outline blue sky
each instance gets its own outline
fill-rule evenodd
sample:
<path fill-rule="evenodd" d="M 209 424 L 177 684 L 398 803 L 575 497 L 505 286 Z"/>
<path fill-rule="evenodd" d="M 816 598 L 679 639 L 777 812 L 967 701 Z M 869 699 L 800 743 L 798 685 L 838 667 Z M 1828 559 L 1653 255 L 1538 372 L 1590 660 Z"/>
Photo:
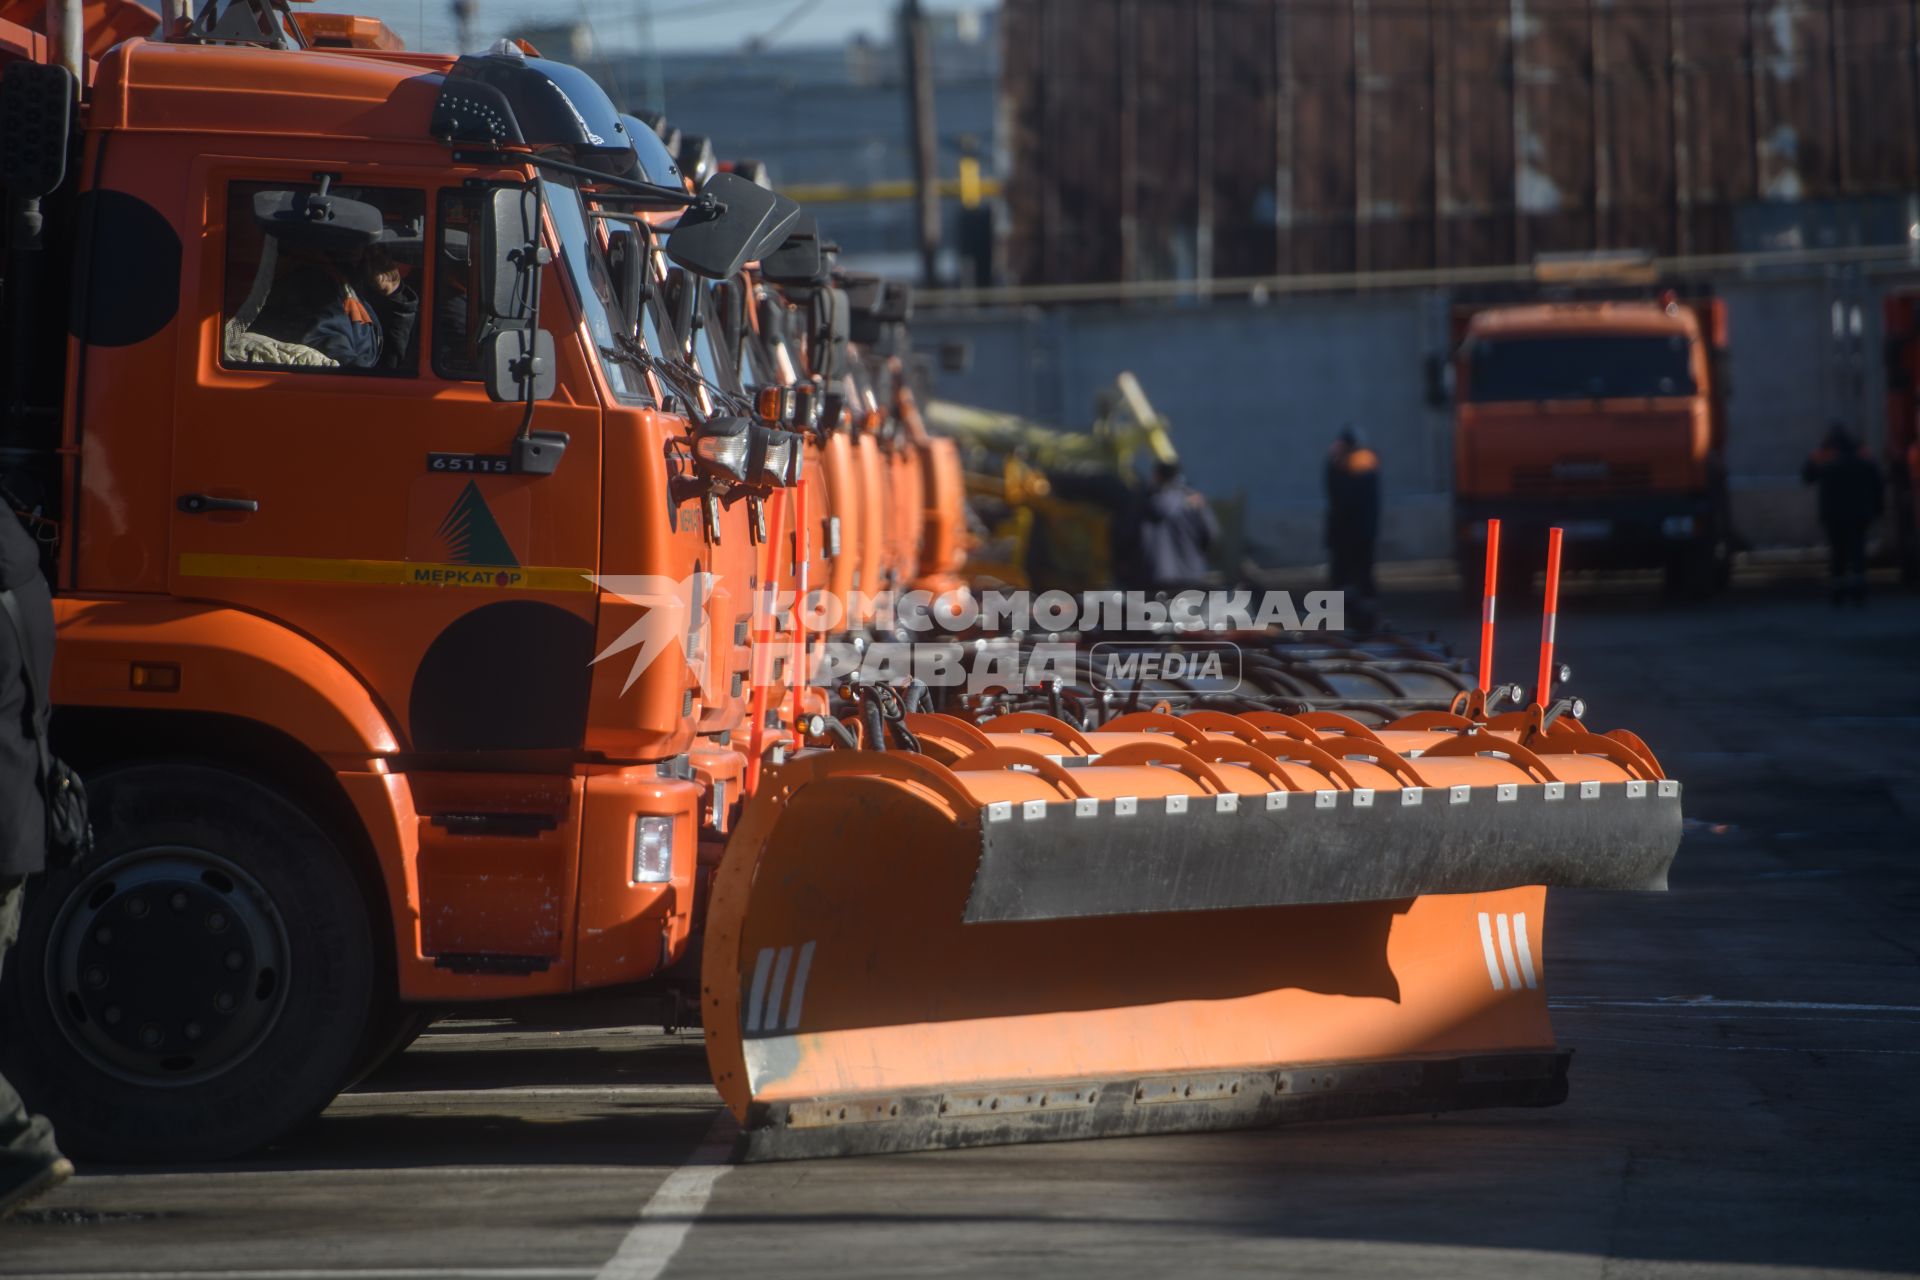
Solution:
<path fill-rule="evenodd" d="M 551 0 L 547 3 L 530 3 L 526 0 L 479 0 L 476 33 L 489 39 L 513 20 L 550 24 L 584 16 L 604 48 L 631 47 L 637 42 L 640 11 L 650 3 L 658 44 L 670 48 L 728 48 L 778 29 L 781 43 L 837 43 L 861 30 L 878 35 L 890 26 L 898 0 Z M 454 31 L 448 0 L 322 0 L 314 8 L 381 17 L 414 48 L 441 50 L 452 48 Z M 932 0 L 930 8 L 961 7 L 955 3 Z"/>

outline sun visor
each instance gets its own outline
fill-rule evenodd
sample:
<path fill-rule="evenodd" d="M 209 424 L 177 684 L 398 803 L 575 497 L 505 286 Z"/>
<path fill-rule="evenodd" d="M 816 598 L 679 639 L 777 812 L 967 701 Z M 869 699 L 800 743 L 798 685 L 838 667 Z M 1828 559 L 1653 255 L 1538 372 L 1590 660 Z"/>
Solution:
<path fill-rule="evenodd" d="M 620 118 L 635 153 L 639 169 L 638 177 L 655 185 L 680 188 L 685 185 L 682 173 L 674 157 L 653 127 L 640 117 L 623 114 Z"/>
<path fill-rule="evenodd" d="M 369 246 L 381 237 L 384 227 L 381 212 L 370 204 L 337 196 L 282 189 L 257 192 L 253 199 L 254 220 L 266 231 L 288 245 L 319 250 L 344 250 Z"/>
<path fill-rule="evenodd" d="M 575 163 L 616 176 L 630 176 L 639 167 L 631 137 L 611 99 L 588 74 L 571 65 L 505 51 L 461 57 L 448 72 L 432 117 L 434 134 L 453 142 L 494 143 L 522 142 L 535 147 L 567 148 Z"/>

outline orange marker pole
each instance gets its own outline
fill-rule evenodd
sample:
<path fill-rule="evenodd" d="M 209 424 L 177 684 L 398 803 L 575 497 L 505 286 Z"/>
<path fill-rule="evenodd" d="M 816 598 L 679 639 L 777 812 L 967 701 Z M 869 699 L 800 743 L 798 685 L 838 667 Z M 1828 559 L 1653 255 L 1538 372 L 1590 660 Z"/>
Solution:
<path fill-rule="evenodd" d="M 1543 709 L 1550 703 L 1554 668 L 1553 655 L 1557 626 L 1557 610 L 1560 576 L 1563 530 L 1555 526 L 1550 530 L 1544 594 L 1538 681 L 1536 687 L 1536 701 Z"/>
<path fill-rule="evenodd" d="M 808 520 L 808 479 L 803 475 L 795 491 L 795 523 L 794 542 L 795 566 L 794 639 L 792 663 L 789 680 L 792 691 L 792 722 L 791 745 L 796 752 L 804 745 L 803 722 L 805 693 L 808 685 L 807 672 L 808 644 L 805 621 L 811 556 Z"/>
<path fill-rule="evenodd" d="M 1491 691 L 1491 667 L 1493 659 L 1500 533 L 1501 525 L 1499 519 L 1490 519 L 1487 524 L 1485 574 L 1483 594 L 1482 629 L 1479 662 L 1478 687 L 1481 694 L 1485 695 Z"/>
<path fill-rule="evenodd" d="M 768 534 L 759 588 L 756 594 L 750 631 L 752 646 L 749 671 L 752 681 L 750 708 L 749 746 L 744 789 L 748 797 L 757 790 L 762 762 L 770 689 L 771 673 L 763 662 L 763 656 L 769 653 L 774 639 L 772 603 L 777 592 L 778 545 L 782 536 L 785 490 L 776 490 L 769 501 Z M 764 615 L 766 631 L 761 630 Z"/>

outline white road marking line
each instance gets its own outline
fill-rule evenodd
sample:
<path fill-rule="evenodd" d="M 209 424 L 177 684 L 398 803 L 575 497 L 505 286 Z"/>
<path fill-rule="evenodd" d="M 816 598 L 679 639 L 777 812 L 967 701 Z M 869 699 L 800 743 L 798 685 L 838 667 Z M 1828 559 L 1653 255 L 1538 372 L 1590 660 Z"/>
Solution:
<path fill-rule="evenodd" d="M 598 1274 L 598 1280 L 657 1280 L 680 1249 L 711 1196 L 715 1185 L 731 1170 L 730 1157 L 736 1126 L 731 1113 L 723 1109 L 701 1145 L 690 1155 L 687 1162 L 668 1176 L 641 1209 L 640 1218 Z"/>
<path fill-rule="evenodd" d="M 1531 953 L 1525 913 L 1516 913 L 1513 918 L 1513 933 L 1518 958 L 1527 988 L 1536 990 L 1538 983 Z"/>
<path fill-rule="evenodd" d="M 805 992 L 816 943 L 810 940 L 802 946 L 794 979 L 792 996 L 789 1004 L 785 1028 L 790 1031 L 797 1030 L 799 1026 Z"/>
<path fill-rule="evenodd" d="M 764 1005 L 767 981 L 774 953 L 772 948 L 763 948 L 758 952 L 744 1028 L 749 1031 L 756 1030 L 760 1026 Z"/>
<path fill-rule="evenodd" d="M 1521 986 L 1521 980 L 1517 971 L 1509 927 L 1509 916 L 1505 913 L 1498 913 L 1497 921 L 1500 950 L 1508 983 L 1517 991 Z"/>
<path fill-rule="evenodd" d="M 1498 992 L 1504 988 L 1493 946 L 1490 917 L 1488 913 L 1482 912 L 1477 915 L 1486 966 L 1493 989 Z"/>
<path fill-rule="evenodd" d="M 764 1020 L 752 1029 L 775 1030 L 779 1025 L 787 978 L 792 962 L 793 950 L 790 945 L 779 949 L 769 989 L 770 1002 L 766 1010 Z"/>

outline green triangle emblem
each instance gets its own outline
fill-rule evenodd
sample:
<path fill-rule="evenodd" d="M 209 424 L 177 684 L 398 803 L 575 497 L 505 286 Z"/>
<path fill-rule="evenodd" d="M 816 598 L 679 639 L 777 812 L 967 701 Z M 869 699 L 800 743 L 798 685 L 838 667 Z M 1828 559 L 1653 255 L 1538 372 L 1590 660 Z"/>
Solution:
<path fill-rule="evenodd" d="M 443 520 L 436 533 L 447 548 L 447 562 L 457 564 L 519 567 L 519 563 L 504 534 L 488 507 L 475 482 L 470 480 Z"/>

